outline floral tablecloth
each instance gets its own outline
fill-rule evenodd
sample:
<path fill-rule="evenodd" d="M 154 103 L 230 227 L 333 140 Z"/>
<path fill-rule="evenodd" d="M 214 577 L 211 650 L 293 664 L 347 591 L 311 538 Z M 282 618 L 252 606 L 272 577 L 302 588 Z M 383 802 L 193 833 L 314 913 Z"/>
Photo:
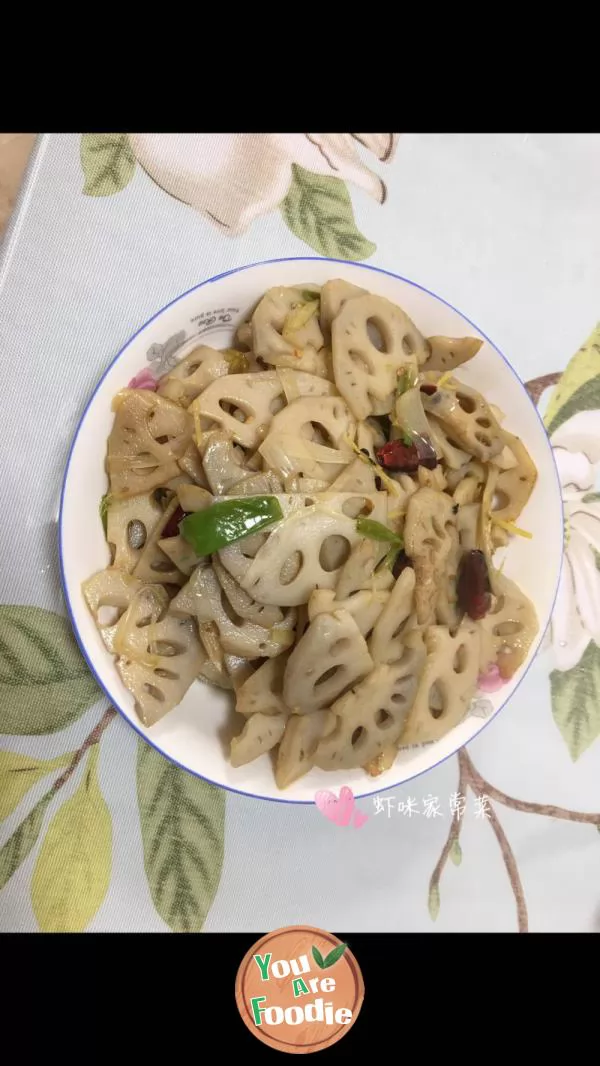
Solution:
<path fill-rule="evenodd" d="M 302 921 L 330 930 L 600 930 L 600 492 L 600 328 L 600 136 L 590 135 L 223 134 L 219 135 L 83 134 L 40 138 L 0 261 L 1 420 L 0 713 L 0 927 L 3 931 L 262 931 Z M 324 820 L 316 808 L 267 803 L 225 793 L 183 772 L 142 743 L 96 689 L 72 637 L 61 594 L 57 561 L 57 504 L 68 448 L 87 397 L 115 352 L 145 320 L 174 296 L 215 273 L 269 257 L 314 254 L 367 261 L 411 278 L 443 296 L 482 326 L 514 364 L 544 414 L 560 473 L 566 511 L 566 557 L 552 626 L 543 649 L 511 703 L 469 748 L 407 785 L 358 803 L 366 818 L 359 831 Z"/>

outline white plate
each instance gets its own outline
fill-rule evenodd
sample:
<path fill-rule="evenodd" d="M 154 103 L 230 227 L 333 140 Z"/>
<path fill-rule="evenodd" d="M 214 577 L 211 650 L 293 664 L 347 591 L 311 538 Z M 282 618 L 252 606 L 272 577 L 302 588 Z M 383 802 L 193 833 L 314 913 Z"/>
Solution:
<path fill-rule="evenodd" d="M 318 789 L 350 786 L 358 797 L 400 784 L 435 766 L 477 735 L 511 697 L 535 655 L 549 621 L 558 585 L 563 549 L 563 521 L 561 495 L 552 452 L 542 422 L 514 370 L 494 345 L 473 323 L 440 298 L 412 282 L 376 268 L 339 261 L 307 257 L 271 261 L 243 267 L 203 282 L 161 310 L 131 338 L 107 369 L 90 400 L 79 425 L 68 460 L 61 501 L 59 525 L 61 569 L 65 596 L 74 631 L 92 672 L 113 704 L 139 733 L 160 752 L 184 768 L 220 786 L 255 797 L 292 802 L 311 802 Z M 269 754 L 240 769 L 232 769 L 226 757 L 226 741 L 232 728 L 229 695 L 196 681 L 181 704 L 150 730 L 141 725 L 134 711 L 133 698 L 122 683 L 84 601 L 80 584 L 110 562 L 99 514 L 99 500 L 108 487 L 104 466 L 106 443 L 113 421 L 111 402 L 115 394 L 161 352 L 159 348 L 179 333 L 177 356 L 190 350 L 190 340 L 201 340 L 215 347 L 230 346 L 236 326 L 258 299 L 271 286 L 313 282 L 320 284 L 338 276 L 402 305 L 424 335 L 477 335 L 485 341 L 478 355 L 456 374 L 506 412 L 506 428 L 522 437 L 538 469 L 538 483 L 518 523 L 533 533 L 533 541 L 515 538 L 506 552 L 505 573 L 516 581 L 534 603 L 541 626 L 527 661 L 507 686 L 475 705 L 469 717 L 438 742 L 401 751 L 392 769 L 375 779 L 360 770 L 333 773 L 314 770 L 283 793 L 276 788 Z"/>

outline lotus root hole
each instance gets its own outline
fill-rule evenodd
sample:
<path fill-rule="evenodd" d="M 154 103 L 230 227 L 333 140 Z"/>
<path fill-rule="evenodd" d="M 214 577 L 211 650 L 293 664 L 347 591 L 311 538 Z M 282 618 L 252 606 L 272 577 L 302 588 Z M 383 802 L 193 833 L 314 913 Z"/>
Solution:
<path fill-rule="evenodd" d="M 476 409 L 476 403 L 473 398 L 461 392 L 457 392 L 456 397 L 461 408 L 466 414 L 472 414 Z"/>
<path fill-rule="evenodd" d="M 177 681 L 179 680 L 179 675 L 173 672 L 163 668 L 154 668 L 154 674 L 161 678 L 168 680 Z"/>
<path fill-rule="evenodd" d="M 116 624 L 121 616 L 122 616 L 123 610 L 115 606 L 101 605 L 97 613 L 97 619 L 98 625 L 102 627 Z"/>
<path fill-rule="evenodd" d="M 184 646 L 173 642 L 163 641 L 159 640 L 157 641 L 153 641 L 148 644 L 148 653 L 152 655 L 158 655 L 164 657 L 172 657 L 180 655 L 185 652 Z"/>
<path fill-rule="evenodd" d="M 402 341 L 402 348 L 405 354 L 409 356 L 413 355 L 415 351 L 415 346 L 412 337 L 408 333 L 403 336 Z"/>
<path fill-rule="evenodd" d="M 392 693 L 391 700 L 392 702 L 399 705 L 406 703 L 406 697 L 403 693 L 399 692 Z"/>
<path fill-rule="evenodd" d="M 429 690 L 428 703 L 430 713 L 434 719 L 439 719 L 443 713 L 444 707 L 444 700 L 443 695 L 437 682 L 434 682 Z"/>
<path fill-rule="evenodd" d="M 487 429 L 491 428 L 491 421 L 487 418 L 481 417 L 476 419 L 476 424 L 482 428 Z"/>
<path fill-rule="evenodd" d="M 332 656 L 336 656 L 346 651 L 350 646 L 350 639 L 346 637 L 339 639 L 333 643 L 329 650 L 329 654 Z"/>
<path fill-rule="evenodd" d="M 130 548 L 134 550 L 141 549 L 145 544 L 147 536 L 147 532 L 146 527 L 142 521 L 135 519 L 129 522 L 127 528 L 127 540 Z"/>
<path fill-rule="evenodd" d="M 319 686 L 323 684 L 335 676 L 340 668 L 340 667 L 336 665 L 331 667 L 324 672 L 318 679 L 315 683 L 315 687 Z"/>
<path fill-rule="evenodd" d="M 383 729 L 388 728 L 392 725 L 394 720 L 392 715 L 386 709 L 379 709 L 376 713 L 375 718 L 375 722 L 378 727 Z"/>
<path fill-rule="evenodd" d="M 346 537 L 336 534 L 332 534 L 325 538 L 321 546 L 319 554 L 319 562 L 322 569 L 328 573 L 336 570 L 344 564 L 348 558 L 350 553 L 351 547 L 350 543 Z"/>
<path fill-rule="evenodd" d="M 523 627 L 522 623 L 518 621 L 505 621 L 495 626 L 493 632 L 495 636 L 513 636 L 522 631 Z"/>
<path fill-rule="evenodd" d="M 357 746 L 361 741 L 366 732 L 363 726 L 359 726 L 354 731 L 352 735 L 351 742 L 353 748 Z"/>
<path fill-rule="evenodd" d="M 457 650 L 454 657 L 453 666 L 454 671 L 457 675 L 463 673 L 468 664 L 468 654 L 466 644 L 461 644 Z"/>
<path fill-rule="evenodd" d="M 482 432 L 478 431 L 475 435 L 476 440 L 480 443 L 485 447 L 490 447 L 491 443 L 490 437 L 486 434 Z"/>
<path fill-rule="evenodd" d="M 159 702 L 164 702 L 165 698 L 164 693 L 156 686 L 152 684 L 148 683 L 144 683 L 144 690 L 152 697 Z"/>
<path fill-rule="evenodd" d="M 353 349 L 348 352 L 349 357 L 357 369 L 368 375 L 371 375 L 371 369 L 364 355 L 361 353 Z"/>
<path fill-rule="evenodd" d="M 219 406 L 225 413 L 230 415 L 238 421 L 244 424 L 249 418 L 249 414 L 233 402 L 223 399 L 219 399 Z"/>
<path fill-rule="evenodd" d="M 286 586 L 292 583 L 299 574 L 303 564 L 303 554 L 299 551 L 294 551 L 282 565 L 279 576 L 279 581 L 281 585 Z"/>
<path fill-rule="evenodd" d="M 373 502 L 363 497 L 353 497 L 343 502 L 342 507 L 342 511 L 346 516 L 354 519 L 361 515 L 369 515 L 373 509 Z"/>
<path fill-rule="evenodd" d="M 501 510 L 507 507 L 510 501 L 507 493 L 501 490 L 497 490 L 494 494 L 492 502 L 492 511 Z"/>
<path fill-rule="evenodd" d="M 385 330 L 383 323 L 374 318 L 368 318 L 366 325 L 367 334 L 371 343 L 379 352 L 385 353 L 389 350 L 386 345 Z"/>

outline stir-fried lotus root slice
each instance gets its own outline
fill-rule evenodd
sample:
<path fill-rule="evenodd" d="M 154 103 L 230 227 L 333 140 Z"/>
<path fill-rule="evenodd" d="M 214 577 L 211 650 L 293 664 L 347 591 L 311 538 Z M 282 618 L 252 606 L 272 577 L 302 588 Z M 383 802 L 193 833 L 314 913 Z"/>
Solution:
<path fill-rule="evenodd" d="M 492 575 L 492 585 L 494 596 L 491 609 L 478 624 L 481 630 L 481 668 L 484 672 L 491 663 L 497 663 L 501 676 L 509 680 L 525 660 L 529 649 L 538 631 L 538 620 L 532 603 L 514 582 L 504 575 L 496 571 Z"/>
<path fill-rule="evenodd" d="M 234 691 L 237 691 L 253 674 L 255 670 L 255 663 L 240 656 L 230 654 L 226 654 L 224 658 L 226 670 L 231 680 Z"/>
<path fill-rule="evenodd" d="M 173 563 L 174 567 L 184 575 L 189 576 L 197 565 L 201 562 L 201 558 L 196 555 L 191 546 L 181 535 L 171 537 L 158 540 L 158 549 Z"/>
<path fill-rule="evenodd" d="M 103 640 L 109 651 L 114 652 L 114 638 L 119 618 L 129 606 L 142 585 L 140 580 L 123 571 L 112 567 L 99 572 L 83 583 L 82 589 L 85 600 L 95 620 Z M 104 608 L 109 617 L 106 620 L 102 617 Z"/>
<path fill-rule="evenodd" d="M 470 459 L 469 453 L 458 447 L 452 440 L 448 428 L 436 419 L 430 416 L 427 420 L 429 431 L 429 436 L 435 448 L 437 456 L 443 460 L 449 471 L 458 471 L 468 463 Z"/>
<path fill-rule="evenodd" d="M 151 726 L 181 702 L 188 689 L 199 673 L 206 656 L 201 647 L 192 621 L 176 618 L 168 614 L 161 621 L 148 627 L 151 631 L 152 639 L 148 644 L 149 650 L 158 649 L 153 657 L 155 665 L 150 665 L 121 656 L 117 663 L 117 669 L 124 683 L 134 696 L 136 712 L 145 726 Z"/>
<path fill-rule="evenodd" d="M 198 346 L 182 359 L 172 371 L 160 379 L 158 393 L 186 408 L 211 382 L 231 372 L 231 366 L 224 353 L 205 346 Z"/>
<path fill-rule="evenodd" d="M 460 545 L 461 552 L 475 550 L 479 548 L 479 533 L 481 518 L 481 503 L 469 503 L 459 507 L 456 517 L 456 522 Z"/>
<path fill-rule="evenodd" d="M 295 611 L 288 611 L 282 622 L 269 629 L 246 620 L 237 620 L 211 567 L 197 568 L 190 578 L 190 592 L 195 598 L 195 611 L 199 624 L 206 622 L 215 622 L 219 631 L 220 641 L 224 651 L 250 659 L 278 656 L 291 646 L 294 638 Z M 173 602 L 175 612 L 183 609 L 177 596 Z"/>
<path fill-rule="evenodd" d="M 163 531 L 179 507 L 177 497 L 170 502 L 146 543 L 137 563 L 134 572 L 135 576 L 146 583 L 155 583 L 181 585 L 185 584 L 185 575 L 162 549 L 159 545 Z"/>
<path fill-rule="evenodd" d="M 422 372 L 435 371 L 450 371 L 467 362 L 477 354 L 484 342 L 480 339 L 471 337 L 454 338 L 439 336 L 428 337 L 427 344 L 429 353 L 426 360 L 422 365 Z"/>
<path fill-rule="evenodd" d="M 326 363 L 320 351 L 324 344 L 318 318 L 319 300 L 306 301 L 302 288 L 277 287 L 269 290 L 258 305 L 252 317 L 253 349 L 256 355 L 268 363 L 316 374 L 322 377 L 326 377 Z"/>
<path fill-rule="evenodd" d="M 445 573 L 447 560 L 454 543 L 450 531 L 455 529 L 452 500 L 447 495 L 428 488 L 422 488 L 409 497 L 404 531 L 405 549 L 413 564 L 416 582 L 415 589 L 415 600 L 418 625 L 428 624 L 432 621 L 440 585 Z"/>
<path fill-rule="evenodd" d="M 340 568 L 345 562 L 353 545 L 362 539 L 355 522 L 357 503 L 362 509 L 365 500 L 372 504 L 371 515 L 375 520 L 385 520 L 385 501 L 384 494 L 377 493 L 372 497 L 359 497 L 343 494 L 322 494 L 316 504 L 292 513 L 276 526 L 250 563 L 243 577 L 238 578 L 243 588 L 259 602 L 284 606 L 292 606 L 307 602 L 314 587 L 331 588 L 335 586 Z M 220 559 L 230 569 L 223 552 Z"/>
<path fill-rule="evenodd" d="M 275 771 L 275 779 L 278 788 L 285 789 L 313 768 L 315 755 L 319 741 L 336 722 L 330 711 L 325 710 L 306 715 L 291 715 L 287 720 L 283 737 L 278 750 Z"/>
<path fill-rule="evenodd" d="M 452 543 L 446 559 L 444 572 L 440 579 L 435 609 L 435 621 L 446 626 L 454 633 L 460 624 L 462 615 L 459 607 L 457 595 L 458 569 L 463 552 L 461 547 L 460 536 L 457 528 L 448 526 L 447 532 Z M 464 528 L 467 539 L 471 531 L 475 536 L 477 531 L 465 524 Z M 457 524 L 461 513 L 460 509 L 456 518 Z M 479 510 L 479 505 L 468 505 L 473 506 Z"/>
<path fill-rule="evenodd" d="M 233 443 L 225 431 L 211 431 L 202 435 L 201 450 L 203 465 L 210 488 L 215 495 L 222 495 L 227 493 L 244 478 L 251 475 L 245 464 L 245 458 L 243 450 Z"/>
<path fill-rule="evenodd" d="M 230 494 L 233 496 L 242 496 L 282 494 L 284 490 L 280 479 L 270 471 L 267 471 L 247 476 L 231 487 Z"/>
<path fill-rule="evenodd" d="M 219 558 L 227 570 L 238 583 L 244 579 L 253 559 L 268 539 L 269 534 L 264 531 L 247 536 L 219 551 Z"/>
<path fill-rule="evenodd" d="M 144 494 L 126 499 L 110 500 L 107 512 L 107 541 L 114 551 L 113 566 L 131 573 L 139 560 L 148 538 L 152 533 L 163 516 L 163 510 L 152 494 Z"/>
<path fill-rule="evenodd" d="M 287 652 L 280 656 L 266 661 L 241 685 L 236 694 L 236 711 L 245 716 L 251 715 L 259 711 L 265 714 L 286 715 L 290 713 L 283 699 L 283 680 L 287 659 Z"/>
<path fill-rule="evenodd" d="M 235 336 L 235 342 L 236 346 L 242 349 L 251 349 L 253 344 L 252 327 L 251 321 L 244 321 L 238 327 Z"/>
<path fill-rule="evenodd" d="M 303 397 L 295 400 L 273 417 L 267 438 L 260 450 L 269 466 L 269 447 L 274 442 L 280 444 L 289 462 L 283 473 L 288 474 L 301 471 L 313 477 L 331 482 L 340 471 L 340 465 L 345 466 L 352 460 L 352 452 L 345 439 L 354 439 L 356 424 L 345 403 L 340 397 Z M 305 454 L 295 455 L 298 443 L 311 442 L 311 447 L 302 448 Z M 306 456 L 312 461 L 307 469 Z"/>
<path fill-rule="evenodd" d="M 229 375 L 212 382 L 194 402 L 190 409 L 227 432 L 229 438 L 248 449 L 256 449 L 266 435 L 274 413 L 283 405 L 283 388 L 275 370 L 256 373 Z"/>
<path fill-rule="evenodd" d="M 373 664 L 367 645 L 354 620 L 347 611 L 337 610 L 329 615 L 325 613 L 317 615 L 289 656 L 284 676 L 283 696 L 286 704 L 296 713 L 304 714 L 327 707 L 344 691 L 369 672 Z"/>
<path fill-rule="evenodd" d="M 472 455 L 483 462 L 488 462 L 504 448 L 503 432 L 488 404 L 477 391 L 461 383 L 456 391 L 439 387 L 431 397 L 423 393 L 423 404 L 427 412 L 437 418 L 447 428 L 450 438 Z"/>
<path fill-rule="evenodd" d="M 439 464 L 432 470 L 419 465 L 417 472 L 417 483 L 419 487 L 428 487 L 440 492 L 445 492 L 447 485 L 444 469 Z"/>
<path fill-rule="evenodd" d="M 387 589 L 393 584 L 393 575 L 387 567 L 378 565 L 386 553 L 387 545 L 362 537 L 353 547 L 347 560 L 341 568 L 336 586 L 336 596 L 339 600 L 343 600 L 359 590 L 368 589 L 379 591 Z"/>
<path fill-rule="evenodd" d="M 448 488 L 453 494 L 453 501 L 460 506 L 471 503 L 481 501 L 489 470 L 482 464 L 475 460 L 471 460 L 457 471 L 449 472 L 447 476 Z"/>
<path fill-rule="evenodd" d="M 249 717 L 246 721 L 240 734 L 231 740 L 230 753 L 230 762 L 233 767 L 239 767 L 252 761 L 273 748 L 282 738 L 287 720 L 285 716 L 264 714 L 259 712 Z"/>
<path fill-rule="evenodd" d="M 185 484 L 178 487 L 177 493 L 182 510 L 187 513 L 190 513 L 205 509 L 211 505 L 214 501 L 213 495 L 206 489 L 196 485 Z"/>
<path fill-rule="evenodd" d="M 414 700 L 424 657 L 423 651 L 407 648 L 400 660 L 392 664 L 380 664 L 359 684 L 351 691 L 342 696 L 332 705 L 331 710 L 336 717 L 336 725 L 319 744 L 315 756 L 315 765 L 325 770 L 346 770 L 363 766 L 375 758 L 390 745 L 398 741 Z"/>
<path fill-rule="evenodd" d="M 480 631 L 477 623 L 465 619 L 454 636 L 443 626 L 432 626 L 426 631 L 425 640 L 427 658 L 414 703 L 406 721 L 400 740 L 402 746 L 438 740 L 463 720 L 476 689 L 480 654 Z"/>
<path fill-rule="evenodd" d="M 369 641 L 369 651 L 375 663 L 388 663 L 396 661 L 401 658 L 403 650 L 403 628 L 414 609 L 415 574 L 413 568 L 407 567 L 400 574 L 375 625 Z"/>
<path fill-rule="evenodd" d="M 198 679 L 228 691 L 233 691 L 233 682 L 227 671 L 223 668 L 219 668 L 215 663 L 208 659 L 202 666 L 198 675 Z"/>
<path fill-rule="evenodd" d="M 116 411 L 115 420 L 108 441 L 107 469 L 112 494 L 118 497 L 127 497 L 141 494 L 163 485 L 181 473 L 177 460 L 184 454 L 191 440 L 193 422 L 189 414 L 176 404 L 148 390 L 125 390 L 116 397 L 113 405 Z"/>
<path fill-rule="evenodd" d="M 358 420 L 364 420 L 369 416 L 390 413 L 394 402 L 398 371 L 407 366 L 415 367 L 415 362 L 422 362 L 426 356 L 425 340 L 402 309 L 382 297 L 368 295 L 348 300 L 332 323 L 333 370 L 337 388 Z M 370 326 L 381 336 L 381 348 L 377 347 L 369 335 Z"/>
<path fill-rule="evenodd" d="M 492 513 L 494 519 L 513 523 L 519 516 L 528 501 L 537 480 L 537 470 L 523 442 L 517 437 L 503 430 L 502 436 L 516 460 L 516 465 L 500 472 L 496 484 L 496 497 L 499 505 Z"/>
<path fill-rule="evenodd" d="M 178 462 L 179 466 L 183 473 L 187 474 L 196 485 L 206 489 L 208 488 L 208 484 L 204 470 L 201 457 L 197 447 L 193 440 L 188 446 L 185 452 Z"/>
<path fill-rule="evenodd" d="M 350 299 L 368 295 L 368 291 L 341 279 L 333 279 L 323 284 L 320 295 L 320 322 L 322 331 L 325 336 L 329 335 L 332 323 L 339 313 L 346 302 Z"/>
<path fill-rule="evenodd" d="M 285 615 L 281 608 L 277 606 L 258 603 L 242 588 L 220 561 L 216 554 L 212 559 L 212 565 L 219 582 L 233 612 L 241 619 L 245 619 L 268 629 L 283 622 Z"/>
<path fill-rule="evenodd" d="M 336 590 L 324 589 L 315 589 L 311 595 L 308 606 L 308 614 L 310 622 L 320 613 L 330 613 L 340 609 L 345 610 L 352 616 L 357 625 L 362 636 L 368 638 L 389 599 L 390 594 L 386 591 L 378 591 L 370 589 L 361 590 L 354 593 L 342 600 L 336 599 Z"/>
<path fill-rule="evenodd" d="M 375 472 L 373 467 L 356 457 L 338 476 L 331 484 L 330 490 L 340 492 L 353 492 L 370 494 L 376 491 Z"/>

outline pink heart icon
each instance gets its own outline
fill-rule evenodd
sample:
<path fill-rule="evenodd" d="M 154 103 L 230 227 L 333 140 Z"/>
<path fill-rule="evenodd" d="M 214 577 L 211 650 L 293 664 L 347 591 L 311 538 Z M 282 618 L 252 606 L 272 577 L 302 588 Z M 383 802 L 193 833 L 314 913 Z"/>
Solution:
<path fill-rule="evenodd" d="M 358 829 L 362 827 L 368 819 L 368 815 L 364 814 L 357 809 L 356 809 L 354 813 L 353 824 L 354 828 Z"/>
<path fill-rule="evenodd" d="M 351 788 L 344 786 L 340 789 L 339 799 L 333 792 L 326 790 L 318 791 L 315 795 L 315 803 L 321 814 L 338 826 L 347 826 L 350 822 L 354 808 L 354 797 Z"/>

